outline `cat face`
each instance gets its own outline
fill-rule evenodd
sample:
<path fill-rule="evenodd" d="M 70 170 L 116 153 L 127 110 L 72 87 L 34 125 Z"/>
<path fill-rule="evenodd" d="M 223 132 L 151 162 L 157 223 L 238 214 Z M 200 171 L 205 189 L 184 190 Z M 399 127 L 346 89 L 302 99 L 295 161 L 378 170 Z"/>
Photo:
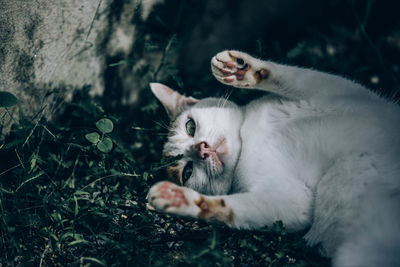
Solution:
<path fill-rule="evenodd" d="M 166 168 L 170 179 L 180 184 L 191 188 L 201 193 L 214 195 L 228 193 L 231 187 L 234 172 L 241 148 L 241 142 L 239 134 L 240 127 L 242 120 L 241 110 L 235 104 L 224 99 L 208 98 L 201 100 L 183 96 L 163 85 L 159 84 L 151 84 L 152 91 L 165 107 L 171 119 L 171 127 L 168 139 L 164 147 L 164 156 L 172 156 L 183 155 L 183 157 L 176 165 Z"/>

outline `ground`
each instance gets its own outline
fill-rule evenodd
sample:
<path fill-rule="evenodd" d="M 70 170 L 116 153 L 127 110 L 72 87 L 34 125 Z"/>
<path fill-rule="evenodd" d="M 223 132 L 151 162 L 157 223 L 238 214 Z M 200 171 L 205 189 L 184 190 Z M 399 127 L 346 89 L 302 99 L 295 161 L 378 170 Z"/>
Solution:
<path fill-rule="evenodd" d="M 261 94 L 220 85 L 212 76 L 209 63 L 214 53 L 227 49 L 243 50 L 255 56 L 340 74 L 360 82 L 395 101 L 399 100 L 400 24 L 395 1 L 330 1 L 324 4 L 311 1 L 295 10 L 304 11 L 308 18 L 290 16 L 293 8 L 281 8 L 290 15 L 268 20 L 268 28 L 256 18 L 252 21 L 251 8 L 243 7 L 241 1 L 221 1 L 221 7 L 212 1 L 170 1 L 155 9 L 146 22 L 136 20 L 135 54 L 109 57 L 104 75 L 106 82 L 105 95 L 94 98 L 89 96 L 90 86 L 82 86 L 51 122 L 38 113 L 28 117 L 19 111 L 18 105 L 7 108 L 1 107 L 1 122 L 11 119 L 7 111 L 12 109 L 18 117 L 9 133 L 0 136 L 0 250 L 2 254 L 0 265 L 9 266 L 19 265 L 60 266 L 76 265 L 203 266 L 328 266 L 330 261 L 319 254 L 319 247 L 309 248 L 302 238 L 304 233 L 288 234 L 281 223 L 256 231 L 236 231 L 221 225 L 209 225 L 204 222 L 166 216 L 147 208 L 145 198 L 150 186 L 165 178 L 163 168 L 177 159 L 163 159 L 161 151 L 167 133 L 168 117 L 147 86 L 147 82 L 162 82 L 187 95 L 200 97 L 229 95 L 232 100 L 242 105 Z M 138 92 L 136 105 L 124 105 L 118 97 L 119 71 L 123 66 L 125 76 L 134 71 L 135 77 L 141 77 L 142 88 L 132 88 Z M 235 20 L 250 24 L 245 27 L 233 27 Z M 309 6 L 315 3 L 315 12 L 309 16 Z M 152 52 L 161 55 L 152 61 Z M 231 43 L 229 48 L 223 39 L 229 39 Z M 250 29 L 255 29 L 252 34 L 245 34 Z M 218 26 L 209 25 L 218 21 Z M 30 105 L 21 101 L 19 105 Z"/>

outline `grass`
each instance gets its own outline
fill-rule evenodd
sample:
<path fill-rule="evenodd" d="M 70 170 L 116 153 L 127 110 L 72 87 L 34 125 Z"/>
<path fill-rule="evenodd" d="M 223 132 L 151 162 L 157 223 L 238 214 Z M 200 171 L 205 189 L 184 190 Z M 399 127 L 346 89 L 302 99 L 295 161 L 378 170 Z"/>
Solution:
<path fill-rule="evenodd" d="M 9 134 L 0 137 L 0 266 L 121 266 L 323 266 L 329 265 L 329 260 L 320 255 L 317 248 L 308 247 L 302 237 L 304 233 L 288 234 L 281 223 L 256 231 L 236 231 L 220 225 L 208 225 L 203 222 L 166 216 L 147 209 L 145 197 L 151 185 L 165 177 L 161 169 L 174 161 L 161 158 L 162 145 L 167 133 L 164 126 L 167 120 L 163 110 L 147 88 L 138 88 L 140 103 L 135 107 L 112 107 L 104 98 L 92 99 L 88 93 L 91 87 L 84 87 L 75 94 L 71 102 L 65 104 L 64 111 L 51 121 L 46 121 L 41 112 L 31 117 L 25 116 L 17 106 L 4 108 L 5 104 L 1 103 L 2 123 L 12 119 L 11 114 L 18 116 Z M 255 55 L 288 63 L 312 67 L 348 76 L 358 80 L 387 96 L 398 99 L 398 51 L 386 49 L 384 43 L 400 24 L 393 23 L 392 28 L 374 28 L 371 36 L 369 25 L 380 25 L 374 12 L 376 3 L 368 0 L 368 5 L 355 9 L 354 23 L 340 24 L 338 19 L 327 28 L 315 28 L 294 40 L 287 40 L 283 32 L 279 41 L 271 41 L 267 35 L 261 35 L 241 49 Z M 110 58 L 105 79 L 111 79 L 109 91 L 119 84 L 115 69 L 133 65 L 147 53 L 158 51 L 163 56 L 160 62 L 149 62 L 138 70 L 145 81 L 161 81 L 196 97 L 217 96 L 229 94 L 231 99 L 244 104 L 260 94 L 253 92 L 232 90 L 217 84 L 206 68 L 202 73 L 188 74 L 175 60 L 188 37 L 188 32 L 179 27 L 179 21 L 186 21 L 188 14 L 196 19 L 200 11 L 183 8 L 180 1 L 171 1 L 177 5 L 179 16 L 173 13 L 159 11 L 149 26 L 139 22 L 135 48 L 136 53 L 129 58 Z M 48 108 L 45 98 L 43 108 Z M 152 37 L 147 42 L 145 35 Z"/>
<path fill-rule="evenodd" d="M 0 151 L 1 162 L 0 179 L 0 250 L 2 254 L 0 262 L 4 266 L 25 264 L 39 266 L 67 265 L 92 266 L 102 265 L 177 266 L 189 264 L 195 266 L 229 266 L 236 263 L 252 265 L 283 266 L 320 266 L 328 262 L 316 253 L 315 249 L 308 248 L 300 235 L 288 235 L 282 225 L 278 223 L 269 231 L 235 231 L 219 225 L 214 225 L 162 215 L 147 209 L 145 197 L 150 186 L 158 179 L 162 179 L 160 172 L 163 166 L 173 163 L 160 158 L 160 150 L 164 137 L 161 127 L 155 124 L 152 129 L 134 128 L 116 116 L 105 112 L 101 106 L 89 97 L 85 89 L 76 94 L 72 102 L 66 105 L 65 115 L 51 123 L 42 118 L 37 121 L 27 119 L 21 114 L 20 123 L 14 125 L 10 135 L 4 141 L 4 145 Z M 104 151 L 98 144 L 107 138 L 112 140 L 112 149 Z M 87 135 L 97 133 L 94 140 Z M 142 113 L 152 113 L 151 109 Z"/>

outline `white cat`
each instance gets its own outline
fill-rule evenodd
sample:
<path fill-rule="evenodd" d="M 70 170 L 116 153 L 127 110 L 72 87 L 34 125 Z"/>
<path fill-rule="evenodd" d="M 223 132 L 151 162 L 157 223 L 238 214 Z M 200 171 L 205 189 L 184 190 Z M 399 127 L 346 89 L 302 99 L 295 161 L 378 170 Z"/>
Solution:
<path fill-rule="evenodd" d="M 242 108 L 224 99 L 208 98 L 199 100 L 181 95 L 161 84 L 153 83 L 151 89 L 166 109 L 171 119 L 171 132 L 163 150 L 166 156 L 184 155 L 175 166 L 168 167 L 169 178 L 184 186 L 179 186 L 169 182 L 160 182 L 152 187 L 148 195 L 149 203 L 159 210 L 172 214 L 222 222 L 232 227 L 246 229 L 267 226 L 278 220 L 282 221 L 288 230 L 296 231 L 309 228 L 305 237 L 310 245 L 321 243 L 327 255 L 333 257 L 333 266 L 400 266 L 400 135 L 400 108 L 352 81 L 326 73 L 259 60 L 239 51 L 225 51 L 216 55 L 211 62 L 212 72 L 220 82 L 241 88 L 264 90 L 276 94 L 253 101 Z"/>

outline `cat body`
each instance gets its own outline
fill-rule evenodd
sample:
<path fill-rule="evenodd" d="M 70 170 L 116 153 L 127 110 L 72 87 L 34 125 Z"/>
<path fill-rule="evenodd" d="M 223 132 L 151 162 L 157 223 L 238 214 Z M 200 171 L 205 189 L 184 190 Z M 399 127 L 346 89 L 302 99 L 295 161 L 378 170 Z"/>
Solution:
<path fill-rule="evenodd" d="M 149 193 L 149 202 L 158 209 L 169 213 L 225 223 L 234 228 L 252 229 L 270 225 L 280 219 L 289 231 L 309 230 L 305 237 L 311 245 L 321 243 L 326 255 L 333 257 L 333 266 L 400 266 L 400 145 L 398 137 L 400 117 L 400 110 L 398 106 L 379 97 L 358 84 L 340 77 L 315 71 L 258 60 L 238 51 L 223 51 L 212 59 L 212 69 L 214 76 L 221 82 L 242 88 L 265 90 L 276 94 L 259 98 L 242 107 L 223 99 L 207 99 L 201 100 L 185 97 L 160 84 L 151 84 L 153 92 L 163 104 L 172 120 L 172 130 L 164 149 L 166 156 L 184 155 L 178 164 L 169 168 L 170 178 L 185 186 L 178 186 L 169 182 L 162 182 L 153 186 Z"/>

